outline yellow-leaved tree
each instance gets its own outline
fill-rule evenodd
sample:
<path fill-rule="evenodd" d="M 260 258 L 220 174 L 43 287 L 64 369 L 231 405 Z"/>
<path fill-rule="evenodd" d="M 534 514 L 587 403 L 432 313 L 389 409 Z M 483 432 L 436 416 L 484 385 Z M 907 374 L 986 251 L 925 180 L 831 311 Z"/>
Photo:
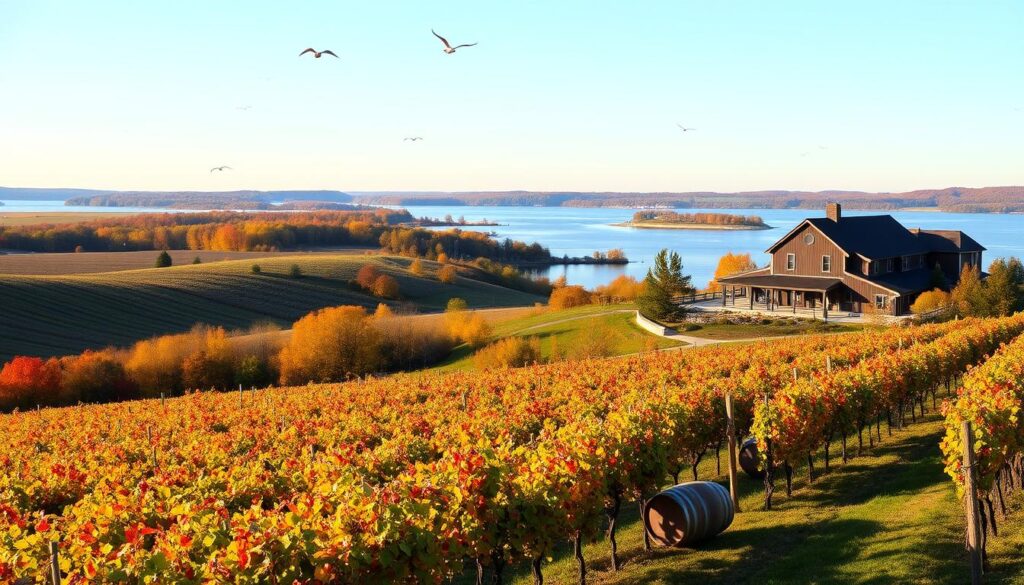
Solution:
<path fill-rule="evenodd" d="M 737 254 L 729 252 L 720 258 L 712 279 L 707 286 L 708 291 L 716 291 L 719 287 L 719 279 L 741 272 L 752 270 L 757 268 L 749 253 Z"/>

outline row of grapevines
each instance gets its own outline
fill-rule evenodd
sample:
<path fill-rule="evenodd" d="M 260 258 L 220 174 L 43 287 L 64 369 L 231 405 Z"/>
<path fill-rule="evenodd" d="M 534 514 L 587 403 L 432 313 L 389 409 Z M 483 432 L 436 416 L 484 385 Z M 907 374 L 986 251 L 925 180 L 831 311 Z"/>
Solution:
<path fill-rule="evenodd" d="M 836 434 L 859 433 L 874 422 L 886 417 L 891 422 L 895 411 L 901 421 L 905 410 L 920 404 L 923 412 L 925 397 L 930 393 L 934 396 L 940 386 L 951 382 L 954 377 L 1021 333 L 1024 328 L 1024 317 L 971 323 L 928 343 L 911 343 L 893 352 L 880 353 L 859 361 L 851 367 L 830 372 L 820 370 L 783 386 L 756 406 L 754 413 L 753 433 L 758 440 L 759 452 L 769 468 L 780 464 L 786 469 L 788 490 L 792 466 L 813 452 L 828 445 Z M 770 449 L 772 457 L 766 460 Z"/>
<path fill-rule="evenodd" d="M 983 526 L 984 546 L 989 531 L 996 533 L 996 516 L 992 498 L 998 502 L 1004 515 L 1006 511 L 1005 498 L 1008 492 L 1024 488 L 1024 422 L 1021 418 L 1021 410 L 1024 405 L 1024 338 L 1004 346 L 982 365 L 971 370 L 963 377 L 956 399 L 944 403 L 946 433 L 941 444 L 945 462 L 945 470 L 955 482 L 959 495 L 977 498 Z M 971 448 L 974 455 L 977 494 L 966 494 L 966 480 L 962 457 L 964 448 L 961 426 L 964 421 L 971 422 L 973 434 Z"/>

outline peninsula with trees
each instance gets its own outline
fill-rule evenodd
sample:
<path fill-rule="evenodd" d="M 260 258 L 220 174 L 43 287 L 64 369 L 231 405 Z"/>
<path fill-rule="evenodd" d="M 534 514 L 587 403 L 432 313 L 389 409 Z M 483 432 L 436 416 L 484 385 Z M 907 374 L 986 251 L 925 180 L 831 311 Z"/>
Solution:
<path fill-rule="evenodd" d="M 635 213 L 630 221 L 614 225 L 625 227 L 653 229 L 725 230 L 749 230 L 772 229 L 761 217 L 722 213 L 681 213 L 664 210 L 643 210 Z"/>

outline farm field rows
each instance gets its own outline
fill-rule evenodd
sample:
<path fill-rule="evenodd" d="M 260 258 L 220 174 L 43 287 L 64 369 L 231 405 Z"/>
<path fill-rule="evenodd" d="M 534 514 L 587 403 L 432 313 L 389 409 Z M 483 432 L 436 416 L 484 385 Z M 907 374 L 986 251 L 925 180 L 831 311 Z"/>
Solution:
<path fill-rule="evenodd" d="M 752 433 L 774 450 L 773 466 L 794 465 L 840 435 L 824 433 L 831 425 L 854 441 L 889 412 L 898 426 L 931 392 L 1024 331 L 1024 317 L 783 340 L 476 373 L 412 374 L 343 384 L 267 390 L 255 393 L 195 394 L 172 400 L 47 410 L 2 417 L 9 439 L 0 449 L 0 493 L 8 504 L 0 518 L 0 577 L 34 577 L 46 561 L 46 540 L 60 538 L 61 566 L 71 579 L 133 580 L 156 575 L 176 581 L 290 582 L 294 579 L 345 582 L 435 581 L 461 574 L 464 558 L 476 558 L 490 571 L 556 555 L 566 540 L 577 539 L 589 559 L 608 557 L 591 541 L 602 531 L 604 509 L 635 508 L 635 500 L 690 472 L 723 438 L 722 398 L 726 389 L 736 397 L 738 434 Z M 823 494 L 808 493 L 822 508 L 865 497 L 859 481 L 844 481 L 838 472 L 818 477 Z M 862 537 L 856 523 L 876 521 L 864 508 L 865 518 L 840 518 L 836 533 Z M 718 545 L 723 558 L 737 553 L 726 545 L 752 536 L 741 532 L 731 541 L 727 532 Z M 913 445 L 893 456 L 918 460 Z M 710 568 L 725 576 L 729 568 L 712 559 Z M 670 582 L 681 576 L 667 570 L 656 577 Z M 921 425 L 921 436 L 935 435 L 936 426 Z M 908 522 L 928 523 L 927 517 L 905 515 Z M 862 571 L 878 565 L 861 558 Z M 778 494 L 776 508 L 791 501 Z"/>
<path fill-rule="evenodd" d="M 0 275 L 53 275 L 86 274 L 153 268 L 159 251 L 127 251 L 120 252 L 48 253 L 18 253 L 0 254 Z M 175 266 L 192 264 L 197 257 L 204 263 L 238 260 L 258 261 L 263 258 L 283 256 L 338 255 L 364 255 L 369 248 L 344 249 L 276 252 L 253 252 L 194 250 L 167 250 Z"/>
<path fill-rule="evenodd" d="M 400 257 L 345 255 L 309 255 L 260 258 L 261 274 L 251 273 L 252 261 L 240 260 L 156 269 L 67 276 L 0 276 L 0 306 L 4 307 L 4 318 L 0 323 L 0 360 L 18 354 L 48 356 L 69 354 L 110 345 L 124 346 L 153 335 L 186 331 L 198 322 L 239 330 L 264 321 L 287 326 L 310 311 L 324 307 L 349 304 L 373 307 L 381 301 L 349 285 L 362 265 L 373 264 L 399 282 L 402 300 L 424 311 L 442 311 L 450 297 L 464 298 L 471 307 L 500 307 L 532 305 L 543 298 L 471 278 L 476 272 L 470 269 L 459 270 L 463 276 L 449 286 L 432 278 L 439 265 L 425 260 L 426 277 L 418 277 L 408 272 L 409 259 Z M 302 278 L 288 278 L 291 265 L 300 265 Z"/>

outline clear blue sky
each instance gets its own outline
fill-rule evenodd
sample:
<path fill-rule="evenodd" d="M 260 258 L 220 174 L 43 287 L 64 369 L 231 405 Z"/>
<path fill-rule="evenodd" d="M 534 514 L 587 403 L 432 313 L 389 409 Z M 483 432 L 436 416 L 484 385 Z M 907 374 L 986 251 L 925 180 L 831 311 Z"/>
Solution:
<path fill-rule="evenodd" d="M 655 191 L 843 188 L 890 191 L 929 187 L 1024 184 L 1024 1 L 767 2 L 733 1 L 598 2 L 594 1 L 440 2 L 144 2 L 0 0 L 0 185 L 143 189 L 326 188 L 346 190 L 596 190 Z M 446 56 L 430 33 L 432 26 L 454 41 L 480 44 Z M 342 59 L 297 57 L 306 46 L 334 49 Z M 215 165 L 231 165 L 235 171 L 210 175 Z M 402 142 L 412 134 L 425 137 L 421 143 Z M 683 135 L 676 122 L 697 129 Z"/>

